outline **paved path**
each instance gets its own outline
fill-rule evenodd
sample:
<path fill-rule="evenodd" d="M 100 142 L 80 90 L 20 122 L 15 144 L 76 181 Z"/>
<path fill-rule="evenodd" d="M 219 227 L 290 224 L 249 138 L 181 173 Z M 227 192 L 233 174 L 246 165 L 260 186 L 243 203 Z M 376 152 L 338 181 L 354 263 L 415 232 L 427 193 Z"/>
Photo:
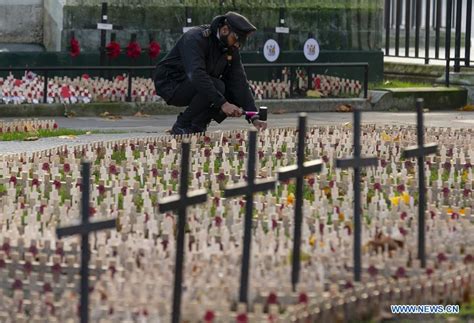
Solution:
<path fill-rule="evenodd" d="M 79 136 L 73 139 L 44 138 L 34 142 L 0 142 L 0 154 L 37 151 L 63 145 L 76 145 L 94 142 L 141 137 L 160 135 L 165 135 L 165 131 L 170 128 L 177 116 L 171 115 L 160 115 L 142 118 L 136 117 L 129 117 L 118 120 L 108 120 L 101 118 L 55 118 L 61 128 L 112 131 L 123 131 L 127 133 L 103 134 L 96 134 Z M 425 114 L 425 125 L 438 127 L 474 128 L 474 112 L 430 112 Z M 362 115 L 362 122 L 380 125 L 412 125 L 416 124 L 416 115 L 412 112 L 399 112 L 395 113 L 385 112 L 367 112 Z M 308 126 L 337 125 L 352 121 L 352 113 L 308 113 Z M 269 127 L 289 127 L 296 126 L 298 113 L 291 114 L 269 115 Z M 218 131 L 236 129 L 246 130 L 252 127 L 243 119 L 228 119 L 219 125 L 214 123 L 210 126 L 209 131 Z"/>

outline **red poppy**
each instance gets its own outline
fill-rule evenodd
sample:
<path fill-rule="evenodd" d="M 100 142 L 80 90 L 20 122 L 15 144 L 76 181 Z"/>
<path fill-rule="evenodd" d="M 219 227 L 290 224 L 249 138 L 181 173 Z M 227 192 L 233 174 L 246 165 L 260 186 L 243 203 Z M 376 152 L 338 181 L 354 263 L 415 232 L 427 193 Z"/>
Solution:
<path fill-rule="evenodd" d="M 157 58 L 161 50 L 160 44 L 154 40 L 150 42 L 149 47 L 149 53 L 148 53 L 151 59 L 153 59 Z"/>
<path fill-rule="evenodd" d="M 214 312 L 209 310 L 209 311 L 206 312 L 203 319 L 207 323 L 213 322 L 213 321 L 215 317 L 215 316 Z"/>
<path fill-rule="evenodd" d="M 377 275 L 378 274 L 378 270 L 375 266 L 371 265 L 370 267 L 369 265 L 368 271 L 369 275 L 373 277 Z"/>
<path fill-rule="evenodd" d="M 276 304 L 278 303 L 278 299 L 276 294 L 274 293 L 270 293 L 268 296 L 267 300 L 267 304 L 271 305 L 272 304 Z"/>
<path fill-rule="evenodd" d="M 220 216 L 216 216 L 214 220 L 215 220 L 215 225 L 219 227 L 221 226 L 222 222 L 222 218 Z"/>
<path fill-rule="evenodd" d="M 309 301 L 308 297 L 306 293 L 300 293 L 299 297 L 299 301 L 298 302 L 300 303 L 307 304 Z"/>
<path fill-rule="evenodd" d="M 127 56 L 130 58 L 134 59 L 138 58 L 141 54 L 142 50 L 140 46 L 137 41 L 133 41 L 129 43 L 126 49 L 127 49 Z"/>
<path fill-rule="evenodd" d="M 179 171 L 177 170 L 173 170 L 171 174 L 171 176 L 173 179 L 177 179 L 179 175 Z"/>
<path fill-rule="evenodd" d="M 119 43 L 115 41 L 111 41 L 106 47 L 108 57 L 111 59 L 115 59 L 116 58 L 120 55 L 121 49 Z"/>
<path fill-rule="evenodd" d="M 80 48 L 79 41 L 74 37 L 72 37 L 70 41 L 70 53 L 71 57 L 75 57 L 79 56 L 80 52 Z"/>
<path fill-rule="evenodd" d="M 401 278 L 406 276 L 406 271 L 403 267 L 399 267 L 396 272 L 395 274 L 396 278 Z"/>

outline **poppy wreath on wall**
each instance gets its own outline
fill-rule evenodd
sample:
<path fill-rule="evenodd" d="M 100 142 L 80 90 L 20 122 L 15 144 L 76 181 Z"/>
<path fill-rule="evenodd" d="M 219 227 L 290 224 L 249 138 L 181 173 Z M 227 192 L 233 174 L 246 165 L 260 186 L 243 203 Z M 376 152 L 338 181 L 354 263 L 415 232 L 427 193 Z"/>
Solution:
<path fill-rule="evenodd" d="M 116 58 L 120 55 L 121 49 L 119 43 L 115 41 L 111 41 L 106 47 L 108 57 L 111 59 L 115 59 Z"/>
<path fill-rule="evenodd" d="M 161 50 L 161 46 L 160 45 L 157 41 L 154 40 L 150 42 L 149 47 L 149 53 L 148 53 L 150 58 L 153 59 L 157 58 Z"/>
<path fill-rule="evenodd" d="M 79 56 L 80 52 L 80 46 L 79 41 L 75 38 L 74 34 L 73 34 L 70 41 L 70 55 L 71 57 L 75 57 Z"/>
<path fill-rule="evenodd" d="M 127 56 L 133 59 L 134 59 L 138 58 L 141 54 L 142 50 L 140 46 L 136 40 L 132 40 L 128 45 L 126 49 L 127 49 Z"/>

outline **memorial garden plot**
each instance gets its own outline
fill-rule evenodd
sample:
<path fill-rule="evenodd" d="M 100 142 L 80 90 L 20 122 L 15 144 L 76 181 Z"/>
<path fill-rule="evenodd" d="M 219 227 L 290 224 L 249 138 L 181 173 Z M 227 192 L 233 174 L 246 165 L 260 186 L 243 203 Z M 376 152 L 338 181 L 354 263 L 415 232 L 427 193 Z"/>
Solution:
<path fill-rule="evenodd" d="M 353 171 L 336 167 L 336 160 L 353 155 L 353 125 L 310 128 L 305 131 L 304 160 L 321 159 L 320 169 L 302 178 L 302 215 L 299 277 L 292 279 L 294 216 L 298 196 L 297 181 L 280 177 L 283 167 L 300 164 L 297 158 L 297 139 L 301 131 L 294 128 L 272 129 L 259 133 L 256 139 L 255 180 L 275 180 L 274 189 L 253 194 L 252 243 L 250 251 L 247 303 L 239 302 L 245 196 L 226 197 L 225 191 L 234 184 L 246 183 L 250 174 L 247 166 L 249 141 L 248 134 L 238 131 L 224 131 L 183 138 L 166 136 L 51 149 L 28 154 L 5 155 L 0 157 L 0 283 L 0 320 L 39 322 L 45 320 L 63 322 L 78 316 L 81 255 L 77 237 L 56 237 L 56 229 L 74 224 L 80 219 L 81 191 L 81 160 L 91 161 L 89 221 L 116 219 L 115 229 L 89 235 L 91 258 L 89 264 L 89 314 L 92 321 L 168 321 L 171 316 L 178 213 L 160 211 L 160 203 L 180 191 L 182 140 L 189 141 L 189 190 L 207 190 L 207 201 L 188 208 L 185 229 L 181 317 L 183 321 L 224 322 L 244 322 L 270 318 L 276 322 L 290 322 L 298 317 L 327 322 L 336 319 L 370 319 L 388 312 L 390 304 L 456 304 L 470 301 L 474 284 L 473 209 L 474 205 L 472 163 L 474 156 L 472 129 L 425 128 L 424 141 L 438 144 L 438 154 L 425 157 L 426 197 L 426 265 L 417 259 L 419 186 L 417 160 L 402 158 L 404 149 L 417 143 L 416 127 L 362 125 L 360 135 L 360 156 L 377 156 L 376 166 L 360 168 L 361 262 L 360 281 L 354 278 Z"/>

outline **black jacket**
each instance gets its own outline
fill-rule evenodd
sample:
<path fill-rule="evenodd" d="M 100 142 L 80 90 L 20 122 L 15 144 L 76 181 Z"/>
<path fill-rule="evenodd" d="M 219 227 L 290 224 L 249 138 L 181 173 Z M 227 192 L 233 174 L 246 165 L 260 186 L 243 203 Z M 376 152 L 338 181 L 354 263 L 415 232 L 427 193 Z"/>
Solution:
<path fill-rule="evenodd" d="M 213 21 L 212 25 L 194 27 L 182 35 L 170 52 L 159 62 L 155 71 L 154 78 L 157 93 L 167 102 L 172 98 L 178 84 L 188 79 L 197 91 L 206 95 L 214 108 L 220 108 L 227 100 L 247 111 L 257 111 L 253 95 L 249 86 L 241 60 L 240 54 L 237 49 L 229 50 L 217 38 L 218 27 Z M 227 99 L 216 89 L 210 77 L 220 78 L 225 83 Z"/>

